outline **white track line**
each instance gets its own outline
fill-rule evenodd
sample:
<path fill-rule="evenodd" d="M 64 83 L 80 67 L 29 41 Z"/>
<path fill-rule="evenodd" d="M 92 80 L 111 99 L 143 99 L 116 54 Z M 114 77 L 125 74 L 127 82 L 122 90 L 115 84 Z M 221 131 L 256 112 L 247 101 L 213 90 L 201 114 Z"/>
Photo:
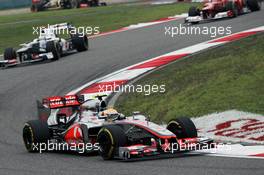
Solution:
<path fill-rule="evenodd" d="M 85 84 L 80 87 L 77 88 L 68 93 L 69 94 L 75 94 L 82 90 L 83 89 L 97 82 L 101 82 L 104 80 L 110 79 L 113 80 L 112 77 L 120 77 L 120 74 L 124 74 L 124 71 L 126 71 L 131 68 L 154 60 L 164 56 L 176 55 L 181 54 L 192 54 L 199 51 L 210 48 L 211 47 L 221 45 L 226 43 L 228 42 L 214 42 L 214 41 L 225 38 L 231 36 L 247 32 L 258 31 L 264 31 L 264 26 L 260 26 L 262 27 L 259 27 L 247 30 L 240 32 L 235 33 L 231 35 L 225 36 L 215 39 L 204 42 L 191 46 L 174 51 L 157 57 L 147 60 L 140 62 L 135 64 L 116 71 L 107 75 L 104 76 L 96 79 Z"/>

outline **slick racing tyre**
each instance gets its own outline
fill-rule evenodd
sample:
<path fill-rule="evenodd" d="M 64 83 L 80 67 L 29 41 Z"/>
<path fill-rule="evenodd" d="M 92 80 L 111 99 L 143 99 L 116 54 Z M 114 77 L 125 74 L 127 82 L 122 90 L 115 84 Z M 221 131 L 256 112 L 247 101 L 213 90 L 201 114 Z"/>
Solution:
<path fill-rule="evenodd" d="M 252 11 L 259 11 L 261 8 L 261 2 L 258 0 L 247 0 L 246 2 L 248 9 L 250 9 Z"/>
<path fill-rule="evenodd" d="M 226 5 L 226 10 L 228 11 L 232 11 L 232 17 L 237 17 L 239 14 L 238 8 L 236 4 L 232 1 L 228 1 Z"/>
<path fill-rule="evenodd" d="M 170 131 L 176 135 L 178 139 L 187 138 L 193 138 L 197 137 L 197 130 L 194 124 L 191 119 L 190 119 L 186 117 L 182 117 L 174 120 L 172 120 L 168 123 L 167 128 Z"/>
<path fill-rule="evenodd" d="M 61 56 L 61 49 L 59 45 L 52 41 L 48 41 L 46 44 L 46 52 L 50 52 L 54 55 L 53 56 L 52 60 L 58 60 Z"/>
<path fill-rule="evenodd" d="M 97 137 L 97 141 L 99 144 L 99 153 L 102 157 L 104 160 L 108 160 L 113 159 L 114 155 L 115 152 L 118 147 L 121 147 L 126 145 L 127 139 L 125 134 L 121 127 L 116 125 L 110 125 L 103 127 L 99 132 Z"/>
<path fill-rule="evenodd" d="M 6 48 L 4 52 L 4 60 L 12 60 L 17 58 L 17 56 L 16 51 L 12 48 Z"/>
<path fill-rule="evenodd" d="M 75 49 L 79 52 L 85 51 L 88 50 L 89 46 L 88 39 L 86 35 L 76 34 L 77 35 L 73 35 L 72 38 L 72 43 Z"/>
<path fill-rule="evenodd" d="M 200 16 L 200 10 L 196 7 L 193 6 L 189 8 L 188 15 L 190 17 Z M 200 22 L 196 21 L 198 22 L 190 22 L 193 24 L 197 24 Z"/>
<path fill-rule="evenodd" d="M 50 134 L 49 129 L 47 123 L 40 120 L 33 120 L 25 123 L 23 130 L 23 139 L 25 146 L 29 153 L 30 152 L 39 152 L 41 144 L 46 144 L 47 142 L 50 138 Z M 47 149 L 47 145 L 45 145 L 46 147 Z"/>
<path fill-rule="evenodd" d="M 200 10 L 196 7 L 193 6 L 189 8 L 188 15 L 189 16 L 193 17 L 194 16 L 200 16 Z"/>

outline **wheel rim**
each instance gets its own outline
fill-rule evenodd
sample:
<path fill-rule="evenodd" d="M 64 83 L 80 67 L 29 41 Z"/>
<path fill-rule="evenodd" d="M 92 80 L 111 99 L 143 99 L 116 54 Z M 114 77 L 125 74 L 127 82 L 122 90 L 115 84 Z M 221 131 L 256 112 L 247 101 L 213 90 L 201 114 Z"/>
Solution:
<path fill-rule="evenodd" d="M 98 138 L 98 142 L 100 147 L 99 148 L 99 152 L 101 156 L 105 159 L 110 159 L 112 155 L 113 151 L 113 142 L 111 138 L 111 137 L 107 131 L 103 130 L 103 131 L 99 133 Z"/>
<path fill-rule="evenodd" d="M 168 125 L 167 129 L 174 133 L 176 135 L 182 133 L 182 128 L 179 123 L 175 121 L 171 121 Z"/>

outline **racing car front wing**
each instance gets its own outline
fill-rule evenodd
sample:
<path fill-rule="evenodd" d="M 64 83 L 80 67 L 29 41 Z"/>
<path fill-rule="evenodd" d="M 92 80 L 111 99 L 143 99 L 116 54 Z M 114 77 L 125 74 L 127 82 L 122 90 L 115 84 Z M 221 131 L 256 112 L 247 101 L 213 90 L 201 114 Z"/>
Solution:
<path fill-rule="evenodd" d="M 35 57 L 29 60 L 18 61 L 17 59 L 7 60 L 0 60 L 0 67 L 4 67 L 3 68 L 15 66 L 21 64 L 32 63 L 46 60 L 50 60 L 54 58 L 53 54 L 51 53 L 53 52 L 49 52 L 47 53 L 43 53 L 36 55 L 33 56 Z"/>
<path fill-rule="evenodd" d="M 228 12 L 220 12 L 218 13 L 212 18 L 205 19 L 201 16 L 189 16 L 185 18 L 185 23 L 197 23 L 203 21 L 210 20 L 214 20 L 228 17 L 232 17 L 232 15 L 233 15 L 231 11 L 226 11 Z"/>
<path fill-rule="evenodd" d="M 130 146 L 121 147 L 117 148 L 115 156 L 116 159 L 127 161 L 143 159 L 147 159 L 165 157 L 174 157 L 178 155 L 180 153 L 188 152 L 198 150 L 206 149 L 210 149 L 216 147 L 216 143 L 214 143 L 212 139 L 206 138 L 193 138 L 187 139 L 189 138 L 185 139 L 179 139 L 177 143 L 173 144 L 173 143 L 169 144 L 164 147 L 160 149 L 159 149 L 154 145 L 148 145 L 138 144 Z"/>
<path fill-rule="evenodd" d="M 11 59 L 13 60 L 0 60 L 0 67 L 4 67 L 13 66 L 17 65 L 18 63 L 16 59 Z"/>

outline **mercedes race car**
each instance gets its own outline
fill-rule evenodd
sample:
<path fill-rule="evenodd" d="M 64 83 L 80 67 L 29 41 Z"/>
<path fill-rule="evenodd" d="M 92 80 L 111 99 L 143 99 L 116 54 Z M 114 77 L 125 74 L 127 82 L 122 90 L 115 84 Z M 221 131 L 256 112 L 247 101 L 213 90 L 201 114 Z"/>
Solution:
<path fill-rule="evenodd" d="M 92 99 L 84 100 L 83 96 L 70 95 L 62 97 L 51 97 L 43 99 L 43 102 L 39 104 L 39 110 L 40 120 L 34 120 L 26 122 L 23 131 L 23 138 L 26 149 L 30 152 L 38 152 L 46 150 L 50 151 L 49 145 L 53 144 L 62 145 L 72 151 L 82 152 L 91 152 L 98 151 L 104 160 L 114 159 L 129 160 L 153 157 L 164 155 L 175 155 L 180 151 L 190 151 L 196 149 L 204 149 L 204 145 L 213 145 L 213 140 L 206 138 L 197 137 L 197 131 L 195 126 L 189 118 L 178 118 L 169 122 L 167 126 L 162 126 L 150 121 L 149 118 L 143 115 L 138 112 L 134 112 L 132 116 L 127 117 L 112 108 L 106 108 L 107 105 L 102 96 L 98 96 L 97 99 Z M 62 150 L 61 146 L 55 148 Z M 83 149 L 86 148 L 89 143 L 89 149 Z M 70 149 L 72 147 L 76 148 L 74 150 Z"/>
<path fill-rule="evenodd" d="M 67 53 L 71 51 L 76 50 L 80 52 L 88 50 L 88 37 L 84 34 L 78 33 L 76 28 L 70 24 L 66 23 L 51 25 L 46 28 L 40 28 L 39 33 L 39 37 L 28 43 L 21 44 L 22 47 L 16 51 L 14 48 L 6 48 L 4 52 L 4 60 L 0 60 L 0 67 L 6 67 L 13 66 L 24 63 L 29 63 L 41 61 L 46 60 L 58 60 L 62 56 Z M 59 34 L 67 37 L 65 39 L 59 36 Z"/>
<path fill-rule="evenodd" d="M 190 7 L 187 18 L 185 18 L 185 23 L 189 23 L 196 24 L 202 21 L 215 19 L 226 18 L 230 18 L 235 17 L 244 13 L 251 11 L 251 12 L 260 10 L 261 8 L 261 1 L 259 0 L 211 0 L 207 1 L 204 1 L 204 3 L 202 9 L 200 9 L 196 7 Z"/>

